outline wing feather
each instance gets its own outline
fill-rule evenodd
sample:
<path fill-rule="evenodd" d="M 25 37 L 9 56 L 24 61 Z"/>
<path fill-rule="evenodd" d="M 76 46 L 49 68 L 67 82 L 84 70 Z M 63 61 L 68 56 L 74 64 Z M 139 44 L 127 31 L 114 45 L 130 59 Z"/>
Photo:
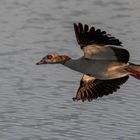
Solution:
<path fill-rule="evenodd" d="M 101 31 L 100 29 L 95 29 L 95 27 L 91 27 L 89 30 L 89 27 L 86 23 L 84 26 L 80 23 L 78 24 L 74 23 L 74 28 L 78 44 L 81 46 L 82 49 L 85 45 L 86 46 L 92 44 L 110 45 L 122 46 L 122 42 L 119 41 L 119 39 L 115 39 L 117 38 L 111 36 L 111 35 L 106 33 L 105 31 Z"/>
<path fill-rule="evenodd" d="M 101 96 L 112 94 L 112 93 L 117 91 L 117 89 L 119 89 L 121 85 L 125 83 L 128 80 L 129 76 L 127 76 L 115 79 L 107 80 L 100 80 L 96 79 L 93 77 L 86 75 L 84 75 L 81 80 L 80 85 L 80 86 L 77 92 L 76 97 L 73 98 L 73 100 L 82 100 L 84 102 L 85 100 L 92 101 L 93 99 L 97 99 L 99 97 L 103 97 Z"/>
<path fill-rule="evenodd" d="M 80 23 L 78 24 L 74 23 L 74 28 L 77 41 L 84 53 L 84 57 L 89 59 L 93 59 L 110 60 L 118 60 L 116 61 L 127 63 L 129 59 L 129 52 L 125 49 L 120 48 L 112 46 L 109 45 L 122 46 L 122 42 L 119 41 L 119 39 L 117 39 L 109 34 L 106 33 L 106 31 L 102 31 L 99 29 L 94 29 L 96 28 L 92 26 L 90 29 L 89 26 L 87 24 L 83 25 Z"/>

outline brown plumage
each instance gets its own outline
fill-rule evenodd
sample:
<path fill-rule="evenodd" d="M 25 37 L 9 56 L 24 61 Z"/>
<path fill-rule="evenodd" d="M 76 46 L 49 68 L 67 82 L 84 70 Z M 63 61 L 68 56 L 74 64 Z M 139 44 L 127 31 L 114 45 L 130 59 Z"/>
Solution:
<path fill-rule="evenodd" d="M 42 60 L 37 63 L 37 65 L 44 64 L 55 64 L 59 63 L 70 68 L 71 69 L 80 72 L 84 74 L 80 82 L 80 85 L 75 97 L 72 99 L 75 101 L 91 101 L 100 97 L 111 94 L 119 89 L 121 85 L 125 83 L 128 79 L 130 75 L 140 80 L 140 65 L 138 65 L 128 62 L 129 60 L 129 52 L 125 49 L 122 48 L 122 42 L 118 39 L 108 34 L 104 31 L 102 31 L 99 29 L 95 29 L 95 27 L 90 27 L 86 24 L 84 25 L 80 23 L 76 24 L 75 22 L 74 25 L 74 29 L 77 41 L 84 54 L 85 55 L 77 59 L 73 59 L 70 57 L 66 55 L 48 54 L 50 55 L 45 56 Z"/>
<path fill-rule="evenodd" d="M 107 80 L 99 80 L 92 77 L 92 79 L 90 76 L 86 75 L 84 75 L 81 80 L 80 82 L 80 86 L 75 97 L 73 97 L 74 102 L 75 100 L 79 101 L 78 100 L 86 101 L 84 100 L 92 101 L 93 99 L 97 99 L 99 97 L 103 97 L 101 96 L 112 94 L 112 93 L 117 91 L 117 89 L 119 89 L 121 85 L 125 83 L 128 80 L 129 76 L 127 76 L 115 79 Z"/>

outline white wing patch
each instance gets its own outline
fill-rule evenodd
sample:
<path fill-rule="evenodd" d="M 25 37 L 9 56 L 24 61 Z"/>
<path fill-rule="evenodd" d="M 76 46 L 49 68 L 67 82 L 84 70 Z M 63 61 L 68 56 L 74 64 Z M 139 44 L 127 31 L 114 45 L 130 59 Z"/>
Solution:
<path fill-rule="evenodd" d="M 94 44 L 96 45 L 89 45 L 83 48 L 84 53 L 84 57 L 89 59 L 100 60 L 117 60 L 117 59 L 113 50 L 108 46 L 103 46 L 105 47 L 98 45 Z"/>

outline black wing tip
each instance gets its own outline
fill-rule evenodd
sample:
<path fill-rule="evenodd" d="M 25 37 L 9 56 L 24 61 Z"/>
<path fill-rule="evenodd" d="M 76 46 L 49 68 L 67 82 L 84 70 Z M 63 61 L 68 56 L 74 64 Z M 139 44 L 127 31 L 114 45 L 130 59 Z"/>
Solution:
<path fill-rule="evenodd" d="M 121 41 L 118 39 L 114 37 L 109 34 L 106 33 L 106 31 L 102 31 L 99 29 L 95 29 L 94 25 L 93 27 L 92 25 L 89 29 L 89 26 L 87 24 L 83 24 L 80 22 L 78 23 L 74 23 L 74 28 L 78 44 L 82 46 L 90 44 L 94 44 L 93 43 L 95 44 L 110 45 L 123 46 Z"/>
<path fill-rule="evenodd" d="M 73 99 L 72 97 L 73 101 L 79 101 L 86 102 L 84 101 L 92 102 L 95 98 L 81 98 L 73 97 Z M 98 98 L 96 98 L 96 99 L 97 99 Z"/>

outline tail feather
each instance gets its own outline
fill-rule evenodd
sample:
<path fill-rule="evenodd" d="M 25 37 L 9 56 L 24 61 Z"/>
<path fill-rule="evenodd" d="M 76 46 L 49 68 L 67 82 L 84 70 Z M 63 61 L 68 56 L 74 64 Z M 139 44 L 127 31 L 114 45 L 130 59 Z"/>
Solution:
<path fill-rule="evenodd" d="M 140 65 L 132 64 L 134 63 L 128 63 L 131 65 L 127 66 L 129 67 L 125 69 L 129 72 L 130 72 L 130 75 L 134 77 L 139 80 L 140 80 Z"/>

